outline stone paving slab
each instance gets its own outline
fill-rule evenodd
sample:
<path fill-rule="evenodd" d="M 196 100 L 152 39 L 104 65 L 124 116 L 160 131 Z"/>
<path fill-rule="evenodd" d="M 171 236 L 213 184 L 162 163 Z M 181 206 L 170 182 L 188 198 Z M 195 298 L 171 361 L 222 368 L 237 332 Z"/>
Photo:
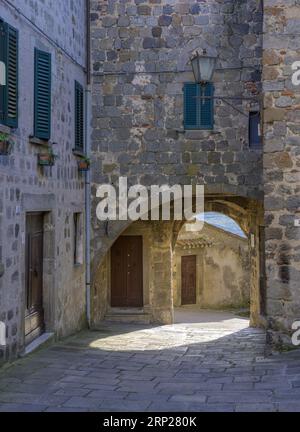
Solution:
<path fill-rule="evenodd" d="M 300 411 L 300 350 L 265 358 L 265 334 L 262 330 L 248 328 L 248 321 L 228 313 L 199 312 L 193 314 L 194 320 L 185 320 L 186 312 L 177 318 L 176 324 L 168 326 L 154 326 L 111 323 L 104 323 L 96 331 L 84 332 L 32 354 L 14 363 L 11 367 L 0 370 L 0 411 L 24 412 L 78 412 L 93 411 L 126 412 L 131 411 L 154 412 L 183 412 Z"/>

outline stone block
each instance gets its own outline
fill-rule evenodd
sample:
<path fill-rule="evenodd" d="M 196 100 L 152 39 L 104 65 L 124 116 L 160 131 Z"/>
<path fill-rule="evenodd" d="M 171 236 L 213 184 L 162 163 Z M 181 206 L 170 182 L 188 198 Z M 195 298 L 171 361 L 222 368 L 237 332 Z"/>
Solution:
<path fill-rule="evenodd" d="M 264 121 L 267 123 L 271 123 L 277 121 L 284 121 L 286 116 L 286 112 L 284 109 L 280 108 L 266 108 L 264 112 Z"/>
<path fill-rule="evenodd" d="M 147 5 L 143 4 L 144 5 L 140 5 L 137 7 L 137 11 L 138 15 L 151 15 L 151 7 Z"/>
<path fill-rule="evenodd" d="M 155 37 L 161 37 L 162 33 L 162 28 L 157 26 L 158 27 L 153 27 L 152 30 L 152 36 Z"/>
<path fill-rule="evenodd" d="M 172 16 L 168 15 L 161 15 L 159 18 L 158 22 L 159 26 L 167 26 L 167 27 L 171 25 L 172 21 Z"/>

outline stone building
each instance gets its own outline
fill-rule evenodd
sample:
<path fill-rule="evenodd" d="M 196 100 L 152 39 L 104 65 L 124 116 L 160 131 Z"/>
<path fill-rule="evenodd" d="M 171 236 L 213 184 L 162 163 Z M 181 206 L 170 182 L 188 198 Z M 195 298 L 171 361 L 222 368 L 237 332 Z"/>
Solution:
<path fill-rule="evenodd" d="M 299 34 L 300 12 L 299 2 L 293 0 L 285 1 L 279 1 L 264 0 L 264 23 L 265 31 L 263 49 L 263 57 L 264 71 L 263 75 L 264 103 L 264 173 L 266 244 L 267 296 L 267 309 L 269 342 L 280 345 L 289 345 L 293 322 L 300 319 L 300 255 L 300 224 L 296 223 L 300 215 L 300 160 L 299 156 L 300 134 L 300 117 L 299 108 L 300 82 L 293 84 L 292 77 L 294 72 L 293 63 L 299 61 L 300 38 Z"/>
<path fill-rule="evenodd" d="M 250 302 L 250 262 L 248 239 L 206 223 L 201 232 L 189 232 L 184 226 L 178 237 L 174 252 L 173 267 L 173 298 L 174 308 L 186 305 L 196 305 L 204 309 L 248 309 Z"/>
<path fill-rule="evenodd" d="M 0 167 L 0 320 L 6 334 L 6 347 L 0 346 L 0 363 L 6 359 L 11 359 L 22 353 L 31 341 L 42 333 L 54 333 L 59 337 L 78 331 L 86 325 L 85 266 L 84 246 L 85 242 L 85 175 L 78 171 L 77 163 L 79 159 L 72 150 L 82 142 L 82 135 L 78 135 L 78 123 L 75 135 L 75 108 L 82 108 L 82 104 L 75 101 L 75 81 L 78 89 L 86 89 L 86 5 L 84 0 L 51 1 L 40 0 L 33 2 L 12 0 L 8 2 L 0 0 L 0 59 L 6 68 L 7 87 L 0 86 L 1 118 L 0 122 L 1 144 Z M 42 162 L 52 165 L 52 149 L 57 158 L 52 166 L 40 166 Z M 13 147 L 3 144 L 3 140 L 13 142 Z M 38 154 L 43 155 L 38 163 Z"/>
<path fill-rule="evenodd" d="M 295 225 L 299 214 L 299 87 L 292 83 L 293 62 L 298 61 L 300 8 L 298 0 L 123 0 L 80 0 L 23 2 L 0 0 L 0 72 L 6 67 L 7 86 L 0 85 L 0 183 L 0 329 L 5 328 L 7 347 L 0 347 L 0 360 L 12 358 L 23 352 L 29 342 L 44 331 L 63 337 L 87 325 L 96 326 L 104 319 L 165 323 L 173 322 L 174 302 L 174 269 L 176 245 L 186 221 L 99 221 L 95 215 L 99 200 L 95 193 L 99 184 L 117 185 L 120 177 L 127 177 L 129 185 L 205 185 L 205 211 L 224 213 L 239 223 L 247 237 L 251 325 L 266 327 L 270 343 L 290 345 L 293 321 L 299 318 L 299 228 Z M 195 83 L 190 59 L 198 51 L 218 58 L 213 82 L 203 87 Z M 79 173 L 78 164 L 88 154 L 91 140 L 91 173 Z M 90 100 L 90 70 L 92 95 Z"/>
<path fill-rule="evenodd" d="M 117 184 L 119 176 L 126 176 L 130 185 L 139 183 L 146 186 L 167 184 L 174 185 L 205 184 L 205 210 L 221 212 L 230 216 L 242 226 L 249 239 L 251 268 L 250 282 L 251 296 L 251 321 L 254 326 L 265 323 L 262 298 L 263 294 L 263 244 L 261 240 L 264 222 L 263 213 L 263 179 L 262 148 L 249 140 L 249 118 L 259 110 L 259 101 L 255 96 L 261 90 L 262 33 L 263 19 L 262 2 L 257 0 L 245 1 L 165 1 L 161 0 L 145 2 L 130 0 L 122 2 L 92 0 L 91 23 L 93 88 L 92 175 L 92 317 L 95 325 L 107 315 L 107 304 L 111 307 L 109 293 L 119 297 L 118 288 L 133 285 L 124 272 L 123 279 L 113 283 L 109 280 L 110 266 L 116 266 L 117 247 L 130 250 L 131 236 L 140 237 L 140 253 L 148 251 L 150 261 L 143 266 L 134 262 L 117 263 L 122 266 L 135 266 L 143 271 L 138 276 L 140 294 L 137 303 L 140 307 L 151 305 L 152 319 L 156 322 L 169 323 L 173 320 L 172 273 L 174 247 L 182 224 L 174 222 L 144 222 L 142 232 L 139 225 L 128 222 L 116 222 L 100 223 L 96 217 L 96 209 L 99 199 L 95 198 L 97 185 L 104 183 Z M 207 87 L 208 92 L 213 92 L 216 98 L 206 106 L 210 118 L 201 117 L 204 123 L 194 125 L 187 115 L 193 96 L 189 96 L 188 91 L 195 91 L 190 59 L 193 53 L 204 50 L 210 55 L 219 57 L 213 87 Z M 132 300 L 125 296 L 114 305 L 133 305 Z M 151 294 L 150 300 L 144 298 L 145 290 Z"/>
<path fill-rule="evenodd" d="M 102 182 L 116 184 L 119 176 L 127 176 L 131 184 L 205 184 L 205 210 L 225 213 L 238 221 L 247 235 L 250 249 L 250 272 L 251 324 L 268 328 L 269 342 L 290 344 L 293 320 L 299 319 L 299 258 L 299 229 L 294 225 L 299 213 L 298 108 L 298 88 L 291 84 L 293 62 L 297 60 L 299 37 L 297 31 L 300 4 L 295 0 L 286 1 L 260 0 L 225 1 L 212 0 L 200 1 L 129 1 L 120 2 L 92 0 L 91 25 L 93 84 L 92 185 L 92 312 L 94 325 L 106 316 L 106 291 L 111 292 L 112 288 L 106 280 L 112 260 L 108 254 L 116 240 L 126 242 L 126 228 L 134 236 L 135 226 L 127 222 L 100 223 L 94 215 L 98 200 L 94 198 L 97 185 Z M 172 271 L 174 246 L 181 227 L 176 223 L 143 223 L 154 236 L 147 250 L 151 252 L 151 277 L 147 288 L 152 295 L 153 320 L 160 322 L 172 322 Z M 194 81 L 189 59 L 195 52 L 205 50 L 209 55 L 218 56 L 217 69 L 213 79 L 214 95 L 225 97 L 214 99 L 213 115 L 204 127 L 191 127 L 187 120 L 188 98 L 184 88 Z M 261 120 L 260 140 L 251 140 L 252 121 L 260 115 Z M 264 90 L 264 103 L 261 95 Z"/>

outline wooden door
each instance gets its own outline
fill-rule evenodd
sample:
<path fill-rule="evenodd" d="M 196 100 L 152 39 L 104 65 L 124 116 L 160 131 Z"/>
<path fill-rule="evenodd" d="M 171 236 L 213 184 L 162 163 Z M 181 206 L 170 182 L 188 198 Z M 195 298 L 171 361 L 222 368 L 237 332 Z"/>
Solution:
<path fill-rule="evenodd" d="M 196 256 L 183 256 L 181 264 L 182 280 L 182 286 L 181 301 L 182 305 L 196 304 Z"/>
<path fill-rule="evenodd" d="M 25 323 L 25 343 L 28 344 L 44 332 L 43 290 L 43 214 L 32 214 L 27 216 L 26 223 L 26 300 Z"/>
<path fill-rule="evenodd" d="M 111 254 L 111 307 L 143 307 L 143 242 L 141 236 L 121 236 L 112 247 Z"/>

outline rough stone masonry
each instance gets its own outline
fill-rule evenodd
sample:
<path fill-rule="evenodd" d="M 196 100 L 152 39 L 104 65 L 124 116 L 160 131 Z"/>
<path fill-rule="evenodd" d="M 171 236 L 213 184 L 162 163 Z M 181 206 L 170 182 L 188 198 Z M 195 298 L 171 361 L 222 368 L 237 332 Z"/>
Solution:
<path fill-rule="evenodd" d="M 74 109 L 74 80 L 86 85 L 85 66 L 85 2 L 69 0 L 64 2 L 39 0 L 35 2 L 13 0 L 9 3 L 0 1 L 0 18 L 19 31 L 19 122 L 17 130 L 7 128 L 14 145 L 10 156 L 0 156 L 0 268 L 0 307 L 0 321 L 5 322 L 7 347 L 0 347 L 0 362 L 16 358 L 24 349 L 24 321 L 26 304 L 25 285 L 25 262 L 26 214 L 33 212 L 42 212 L 44 217 L 45 242 L 43 269 L 44 306 L 46 331 L 55 333 L 58 337 L 65 336 L 85 327 L 85 266 L 75 267 L 73 255 L 73 212 L 84 213 L 84 178 L 78 171 L 76 158 L 72 152 L 75 144 Z M 54 167 L 38 167 L 37 154 L 45 152 L 47 147 L 35 143 L 29 138 L 33 135 L 34 101 L 34 48 L 50 53 L 52 57 L 52 122 L 50 143 L 56 143 L 52 149 L 58 156 Z M 34 26 L 24 17 L 34 17 Z M 15 8 L 21 8 L 21 15 Z"/>
<path fill-rule="evenodd" d="M 145 185 L 168 183 L 173 184 L 187 184 L 199 182 L 214 186 L 228 184 L 246 196 L 261 197 L 262 185 L 262 156 L 260 151 L 249 150 L 248 139 L 248 118 L 226 105 L 216 102 L 214 131 L 183 131 L 183 84 L 194 80 L 189 59 L 196 49 L 207 49 L 208 53 L 219 56 L 219 67 L 226 69 L 217 73 L 215 79 L 216 95 L 231 96 L 249 96 L 248 87 L 249 81 L 259 88 L 261 78 L 259 73 L 262 51 L 262 16 L 261 2 L 256 0 L 246 1 L 162 1 L 158 0 L 147 2 L 129 0 L 121 2 L 92 0 L 91 24 L 92 28 L 93 94 L 93 154 L 95 162 L 93 172 L 93 183 L 114 182 L 119 175 L 128 176 L 132 185 L 139 181 Z M 243 108 L 243 103 L 234 101 L 233 103 Z"/>
<path fill-rule="evenodd" d="M 299 105 L 300 87 L 292 84 L 292 64 L 300 59 L 299 49 L 300 45 L 299 27 L 300 23 L 300 2 L 295 0 L 280 1 L 266 0 L 264 4 L 264 26 L 265 30 L 263 59 L 264 119 L 264 176 L 267 274 L 267 313 L 269 320 L 269 342 L 281 345 L 290 344 L 290 339 L 293 321 L 300 318 L 300 228 L 295 226 L 295 221 L 300 215 L 300 135 L 300 120 Z"/>
<path fill-rule="evenodd" d="M 300 59 L 299 48 L 300 0 L 182 0 L 91 0 L 91 46 L 93 79 L 92 150 L 92 193 L 99 183 L 116 183 L 120 176 L 127 176 L 130 184 L 186 184 L 205 183 L 207 196 L 231 197 L 231 208 L 244 209 L 250 234 L 257 236 L 257 215 L 262 207 L 264 194 L 266 237 L 266 312 L 269 341 L 276 344 L 290 344 L 291 325 L 299 316 L 300 231 L 293 223 L 300 213 L 299 132 L 299 88 L 291 84 L 292 63 Z M 0 320 L 6 323 L 8 344 L 6 351 L 0 351 L 0 361 L 16 357 L 24 348 L 25 261 L 24 238 L 26 213 L 37 210 L 47 212 L 46 229 L 49 241 L 45 256 L 46 306 L 46 328 L 62 337 L 85 326 L 85 267 L 74 267 L 72 252 L 72 213 L 84 211 L 84 179 L 78 174 L 76 158 L 73 154 L 73 85 L 75 79 L 85 85 L 85 1 L 55 2 L 56 8 L 50 0 L 26 1 L 22 3 L 22 13 L 35 18 L 35 24 L 62 47 L 66 55 L 37 32 L 5 3 L 1 1 L 1 18 L 20 30 L 20 108 L 19 129 L 9 131 L 15 143 L 13 155 L 0 158 Z M 215 101 L 215 129 L 208 131 L 183 131 L 183 83 L 194 81 L 189 58 L 197 50 L 205 49 L 219 58 L 214 81 L 216 95 L 249 98 L 264 90 L 264 150 L 248 148 L 248 118 L 220 100 Z M 41 149 L 28 141 L 33 129 L 33 53 L 35 47 L 51 52 L 53 57 L 53 134 L 50 140 L 57 143 L 55 151 L 59 156 L 55 167 L 42 172 L 37 166 L 37 154 Z M 97 268 L 113 243 L 127 226 L 118 223 L 106 226 L 95 219 L 97 201 L 92 199 L 92 269 Z M 170 246 L 173 225 L 164 229 L 154 226 L 154 265 L 171 269 L 172 255 Z M 257 102 L 234 100 L 235 107 L 246 113 L 259 108 Z M 258 249 L 256 244 L 251 257 L 251 266 L 257 281 L 260 277 Z M 101 279 L 92 282 L 101 288 Z M 99 296 L 98 309 L 104 307 Z M 11 4 L 19 7 L 17 0 L 11 0 Z"/>
<path fill-rule="evenodd" d="M 205 184 L 207 195 L 214 194 L 242 197 L 244 212 L 240 219 L 247 218 L 247 232 L 258 236 L 259 213 L 263 202 L 262 150 L 250 148 L 248 140 L 248 111 L 258 109 L 257 99 L 248 99 L 258 94 L 261 86 L 261 73 L 263 12 L 261 1 L 222 1 L 210 0 L 198 2 L 192 1 L 98 1 L 91 1 L 92 10 L 91 19 L 93 90 L 92 178 L 93 198 L 99 183 L 117 184 L 119 176 L 128 176 L 129 185 L 139 183 L 146 186 L 154 184 Z M 237 107 L 240 112 L 218 99 L 215 100 L 215 118 L 213 130 L 183 130 L 183 84 L 195 81 L 191 69 L 190 58 L 195 51 L 204 49 L 218 57 L 217 69 L 214 79 L 215 95 L 234 98 L 227 102 Z M 121 223 L 109 224 L 109 228 L 96 220 L 95 211 L 98 199 L 92 199 L 92 244 L 94 296 L 98 297 L 97 310 L 107 298 L 101 294 L 101 274 L 107 270 L 97 269 L 113 243 L 128 225 Z M 258 285 L 258 251 L 253 249 L 253 287 Z M 254 321 L 259 322 L 258 293 L 252 296 L 257 317 Z M 231 206 L 237 208 L 237 202 Z M 242 102 L 241 97 L 248 98 Z"/>

